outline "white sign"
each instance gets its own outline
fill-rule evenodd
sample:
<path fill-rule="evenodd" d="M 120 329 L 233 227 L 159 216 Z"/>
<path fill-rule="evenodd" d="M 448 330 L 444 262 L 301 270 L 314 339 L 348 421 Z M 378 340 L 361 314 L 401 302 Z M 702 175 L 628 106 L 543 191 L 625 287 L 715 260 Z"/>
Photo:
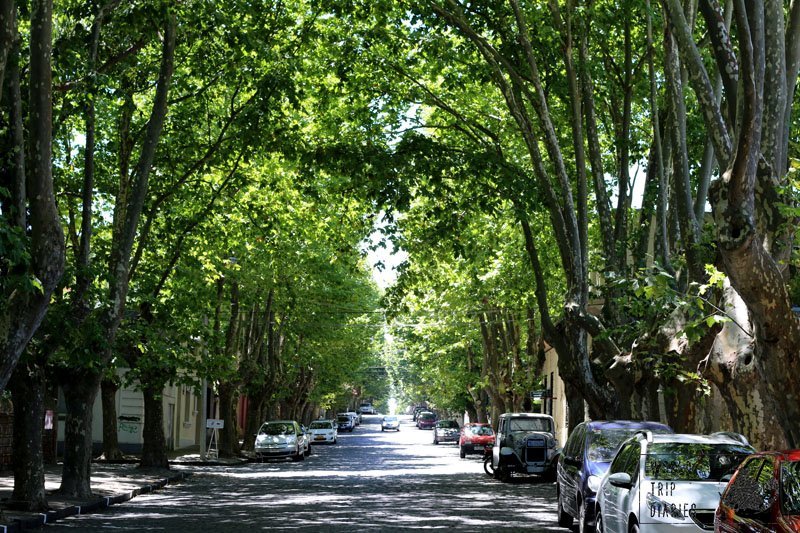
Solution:
<path fill-rule="evenodd" d="M 206 427 L 212 429 L 223 429 L 224 427 L 224 420 L 220 419 L 207 419 L 206 423 Z"/>

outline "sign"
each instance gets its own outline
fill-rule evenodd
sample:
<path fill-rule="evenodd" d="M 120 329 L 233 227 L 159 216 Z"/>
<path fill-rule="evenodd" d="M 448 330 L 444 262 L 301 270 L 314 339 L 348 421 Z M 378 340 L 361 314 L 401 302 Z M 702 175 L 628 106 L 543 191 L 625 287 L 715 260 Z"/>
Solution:
<path fill-rule="evenodd" d="M 44 430 L 52 430 L 53 428 L 53 416 L 54 414 L 52 410 L 46 410 L 45 412 L 44 423 Z"/>
<path fill-rule="evenodd" d="M 224 420 L 220 419 L 207 419 L 206 423 L 206 427 L 210 429 L 223 429 L 224 427 Z"/>

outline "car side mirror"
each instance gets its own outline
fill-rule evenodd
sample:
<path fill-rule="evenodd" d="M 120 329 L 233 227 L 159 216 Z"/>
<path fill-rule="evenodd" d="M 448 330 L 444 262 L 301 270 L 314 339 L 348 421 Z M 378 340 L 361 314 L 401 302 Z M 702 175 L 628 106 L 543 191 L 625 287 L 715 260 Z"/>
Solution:
<path fill-rule="evenodd" d="M 629 474 L 624 472 L 616 472 L 618 473 L 611 474 L 608 479 L 609 483 L 617 487 L 628 489 L 632 488 L 632 482 L 631 478 Z"/>

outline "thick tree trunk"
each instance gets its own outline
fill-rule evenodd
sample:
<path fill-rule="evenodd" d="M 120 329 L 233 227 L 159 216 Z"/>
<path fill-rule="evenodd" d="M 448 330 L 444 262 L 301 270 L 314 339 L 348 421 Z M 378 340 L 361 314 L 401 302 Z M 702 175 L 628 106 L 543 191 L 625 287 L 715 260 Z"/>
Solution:
<path fill-rule="evenodd" d="M 91 465 L 93 450 L 92 425 L 93 419 L 93 406 L 100 387 L 101 379 L 99 375 L 86 372 L 71 372 L 69 380 L 62 380 L 62 385 L 67 411 L 64 440 L 64 460 L 61 485 L 58 492 L 63 496 L 79 499 L 85 499 L 92 497 L 91 482 Z"/>
<path fill-rule="evenodd" d="M 106 460 L 116 460 L 121 459 L 123 455 L 119 447 L 116 402 L 116 394 L 119 389 L 119 384 L 113 379 L 107 378 L 102 380 L 101 387 L 102 421 L 103 443 L 103 455 Z"/>
<path fill-rule="evenodd" d="M 162 395 L 163 387 L 160 383 L 157 387 L 144 386 L 142 391 L 144 403 L 143 449 L 140 467 L 144 468 L 148 467 L 169 468 L 169 464 L 166 449 L 166 441 L 164 433 L 164 419 Z"/>
<path fill-rule="evenodd" d="M 266 420 L 263 415 L 265 403 L 263 396 L 257 399 L 249 398 L 249 404 L 246 418 L 242 450 L 253 451 L 255 443 L 255 435 L 262 423 Z"/>
<path fill-rule="evenodd" d="M 5 505 L 11 508 L 37 512 L 43 512 L 48 509 L 44 481 L 42 438 L 44 414 L 44 394 L 45 380 L 43 368 L 34 363 L 22 363 L 17 368 L 9 384 L 14 408 L 13 447 L 12 458 L 14 477 L 14 489 L 10 501 Z"/>

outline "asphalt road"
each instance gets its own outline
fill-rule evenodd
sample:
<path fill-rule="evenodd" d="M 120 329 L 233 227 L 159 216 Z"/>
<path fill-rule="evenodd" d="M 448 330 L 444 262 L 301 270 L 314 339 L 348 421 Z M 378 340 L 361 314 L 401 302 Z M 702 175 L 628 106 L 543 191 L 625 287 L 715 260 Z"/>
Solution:
<path fill-rule="evenodd" d="M 366 416 L 363 424 L 352 433 L 341 433 L 337 445 L 314 445 L 312 455 L 302 462 L 277 462 L 231 467 L 185 467 L 194 474 L 187 481 L 110 508 L 102 513 L 70 518 L 46 528 L 51 531 L 211 531 L 215 532 L 263 530 L 276 531 L 392 531 L 428 529 L 512 531 L 519 530 L 568 532 L 556 526 L 555 485 L 530 478 L 514 478 L 510 484 L 497 481 L 484 474 L 480 456 L 474 455 L 460 460 L 457 446 L 452 444 L 432 445 L 432 431 L 416 429 L 406 416 L 399 432 L 380 432 L 379 416 Z"/>

